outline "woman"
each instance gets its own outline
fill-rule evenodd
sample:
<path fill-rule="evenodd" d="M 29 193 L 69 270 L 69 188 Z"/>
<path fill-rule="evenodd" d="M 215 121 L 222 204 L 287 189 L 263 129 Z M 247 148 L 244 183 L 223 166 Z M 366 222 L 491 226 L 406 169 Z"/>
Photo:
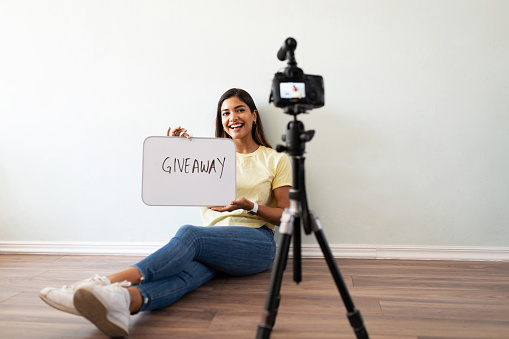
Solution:
<path fill-rule="evenodd" d="M 235 142 L 237 155 L 237 199 L 226 206 L 213 206 L 200 208 L 204 224 L 212 227 L 193 226 L 189 225 L 182 226 L 168 244 L 141 261 L 125 270 L 103 277 L 97 275 L 86 280 L 59 288 L 44 288 L 39 297 L 51 306 L 63 311 L 84 316 L 106 334 L 113 337 L 128 335 L 129 316 L 138 312 L 166 307 L 220 273 L 242 276 L 261 272 L 270 268 L 275 256 L 274 225 L 279 225 L 283 209 L 289 206 L 289 190 L 291 186 L 291 166 L 287 156 L 274 151 L 266 140 L 258 111 L 252 98 L 246 91 L 239 89 L 230 89 L 222 95 L 218 103 L 216 119 L 216 137 L 230 138 Z M 172 136 L 190 137 L 185 129 L 178 127 L 171 132 Z"/>

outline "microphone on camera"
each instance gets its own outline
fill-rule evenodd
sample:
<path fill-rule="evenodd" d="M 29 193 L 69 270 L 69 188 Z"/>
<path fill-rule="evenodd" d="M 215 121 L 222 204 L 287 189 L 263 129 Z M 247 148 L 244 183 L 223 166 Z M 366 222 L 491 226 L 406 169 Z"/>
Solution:
<path fill-rule="evenodd" d="M 284 42 L 277 54 L 278 59 L 282 61 L 286 60 L 287 58 L 287 52 L 290 51 L 292 52 L 295 51 L 297 44 L 296 40 L 290 37 L 289 36 Z"/>

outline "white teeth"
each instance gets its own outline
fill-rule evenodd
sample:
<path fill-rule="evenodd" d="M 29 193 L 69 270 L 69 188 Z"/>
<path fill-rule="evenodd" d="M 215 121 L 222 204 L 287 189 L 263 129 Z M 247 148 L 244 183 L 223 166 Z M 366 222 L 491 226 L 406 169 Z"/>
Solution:
<path fill-rule="evenodd" d="M 230 128 L 239 128 L 243 125 L 242 124 L 239 124 L 235 125 L 231 125 Z"/>

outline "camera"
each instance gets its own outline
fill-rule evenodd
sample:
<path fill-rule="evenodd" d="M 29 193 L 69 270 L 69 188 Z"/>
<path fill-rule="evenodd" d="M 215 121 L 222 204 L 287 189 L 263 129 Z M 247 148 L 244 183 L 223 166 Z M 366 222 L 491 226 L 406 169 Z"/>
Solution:
<path fill-rule="evenodd" d="M 276 107 L 285 108 L 285 113 L 294 114 L 302 113 L 308 110 L 324 106 L 324 86 L 322 76 L 305 74 L 297 65 L 294 52 L 298 43 L 292 38 L 287 38 L 280 49 L 277 54 L 278 59 L 282 61 L 287 60 L 289 65 L 281 72 L 276 73 L 273 80 L 269 102 L 274 102 Z"/>

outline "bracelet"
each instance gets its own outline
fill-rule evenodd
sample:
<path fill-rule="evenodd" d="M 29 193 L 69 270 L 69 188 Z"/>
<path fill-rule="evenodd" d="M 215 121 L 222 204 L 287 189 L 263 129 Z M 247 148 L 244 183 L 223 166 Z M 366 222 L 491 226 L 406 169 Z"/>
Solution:
<path fill-rule="evenodd" d="M 258 204 L 255 202 L 253 202 L 254 204 L 253 208 L 250 211 L 246 212 L 251 215 L 253 215 L 257 214 L 258 210 Z"/>

